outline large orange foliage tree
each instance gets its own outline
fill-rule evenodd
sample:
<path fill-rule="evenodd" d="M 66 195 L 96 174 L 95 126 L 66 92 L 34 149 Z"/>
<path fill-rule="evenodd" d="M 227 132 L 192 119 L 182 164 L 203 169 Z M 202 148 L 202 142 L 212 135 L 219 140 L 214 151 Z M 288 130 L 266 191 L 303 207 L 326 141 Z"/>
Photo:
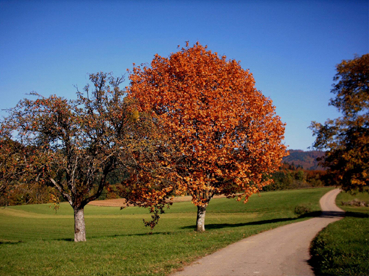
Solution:
<path fill-rule="evenodd" d="M 286 147 L 281 143 L 284 136 L 284 125 L 276 114 L 272 101 L 255 88 L 255 80 L 248 70 L 241 69 L 240 63 L 212 52 L 198 43 L 191 47 L 186 47 L 166 58 L 156 54 L 150 67 L 134 66 L 130 79 L 129 96 L 137 100 L 142 111 L 152 111 L 159 119 L 161 126 L 181 153 L 181 157 L 176 164 L 176 169 L 180 176 L 182 191 L 192 196 L 192 201 L 198 208 L 196 227 L 197 231 L 205 231 L 205 212 L 211 198 L 215 195 L 223 194 L 230 197 L 238 196 L 239 201 L 244 196 L 246 202 L 250 195 L 256 193 L 271 181 L 268 175 L 278 169 L 282 159 L 286 154 Z"/>

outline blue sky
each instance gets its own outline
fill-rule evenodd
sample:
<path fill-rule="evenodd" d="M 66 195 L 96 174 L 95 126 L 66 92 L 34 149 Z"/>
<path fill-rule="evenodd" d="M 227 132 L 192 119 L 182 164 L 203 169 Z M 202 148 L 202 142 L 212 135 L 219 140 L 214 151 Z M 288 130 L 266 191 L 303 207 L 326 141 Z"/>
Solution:
<path fill-rule="evenodd" d="M 369 52 L 369 1 L 343 1 L 337 0 L 317 1 L 176 1 L 5 1 L 0 0 L 0 110 L 12 107 L 29 92 L 34 91 L 45 96 L 54 94 L 68 98 L 75 98 L 75 85 L 82 89 L 88 81 L 88 74 L 100 71 L 112 72 L 116 75 L 125 74 L 127 68 L 132 70 L 132 63 L 150 63 L 156 53 L 166 57 L 178 50 L 177 45 L 193 44 L 198 41 L 213 51 L 239 61 L 244 69 L 250 69 L 256 81 L 256 87 L 273 100 L 277 113 L 286 124 L 285 143 L 291 149 L 307 149 L 314 141 L 309 127 L 311 121 L 323 122 L 327 119 L 340 116 L 335 109 L 328 106 L 329 99 L 333 96 L 330 92 L 336 65 L 344 59 L 352 59 L 354 54 L 361 55 Z M 1 116 L 7 115 L 5 111 L 0 111 Z"/>

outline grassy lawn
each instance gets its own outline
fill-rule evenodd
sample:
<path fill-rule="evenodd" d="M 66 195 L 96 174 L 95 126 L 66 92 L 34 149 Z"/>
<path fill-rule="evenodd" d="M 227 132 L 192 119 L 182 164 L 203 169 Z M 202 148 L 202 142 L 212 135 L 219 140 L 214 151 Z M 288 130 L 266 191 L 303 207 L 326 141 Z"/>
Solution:
<path fill-rule="evenodd" d="M 363 201 L 369 201 L 369 193 L 359 193 L 355 195 L 351 195 L 342 191 L 336 199 L 336 205 L 347 212 L 344 219 L 329 225 L 315 238 L 312 244 L 311 253 L 313 257 L 312 261 L 315 271 L 318 275 L 369 275 L 369 207 L 363 207 L 342 206 L 342 201 L 347 202 L 356 198 Z"/>
<path fill-rule="evenodd" d="M 195 233 L 196 208 L 189 202 L 176 203 L 162 217 L 157 227 L 149 235 L 149 229 L 144 227 L 141 219 L 149 217 L 148 210 L 132 207 L 121 210 L 116 207 L 107 207 L 87 206 L 85 210 L 87 238 L 86 243 L 73 243 L 73 210 L 68 204 L 63 203 L 56 214 L 48 205 L 31 205 L 0 208 L 0 275 L 166 275 L 200 257 L 213 252 L 245 237 L 286 224 L 299 221 L 307 218 L 298 218 L 293 211 L 296 205 L 304 204 L 310 206 L 312 212 L 319 211 L 319 198 L 331 188 L 312 189 L 268 192 L 252 196 L 247 204 L 230 199 L 213 199 L 210 203 L 206 216 L 206 233 Z"/>

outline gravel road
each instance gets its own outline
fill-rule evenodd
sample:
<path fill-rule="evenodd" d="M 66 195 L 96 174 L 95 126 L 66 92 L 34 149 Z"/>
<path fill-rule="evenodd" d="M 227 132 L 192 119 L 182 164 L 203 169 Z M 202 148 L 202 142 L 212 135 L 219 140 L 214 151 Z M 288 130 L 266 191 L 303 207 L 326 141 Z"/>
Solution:
<path fill-rule="evenodd" d="M 310 258 L 309 251 L 310 244 L 314 237 L 327 225 L 340 219 L 344 216 L 344 212 L 335 205 L 335 198 L 341 190 L 335 189 L 324 195 L 320 200 L 320 204 L 323 211 L 321 216 L 304 221 L 287 225 L 268 231 L 249 237 L 231 245 L 212 254 L 200 259 L 188 266 L 182 271 L 172 274 L 172 276 L 195 275 L 256 275 L 260 276 L 299 275 L 315 275 L 308 262 Z"/>

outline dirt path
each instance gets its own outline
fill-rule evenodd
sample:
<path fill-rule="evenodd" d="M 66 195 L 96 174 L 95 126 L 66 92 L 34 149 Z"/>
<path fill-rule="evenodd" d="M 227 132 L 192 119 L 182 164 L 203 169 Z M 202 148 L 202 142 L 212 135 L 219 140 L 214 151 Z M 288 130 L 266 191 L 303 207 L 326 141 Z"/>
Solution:
<path fill-rule="evenodd" d="M 304 221 L 287 225 L 249 237 L 231 245 L 212 254 L 200 259 L 189 266 L 185 267 L 183 271 L 172 274 L 172 276 L 187 275 L 261 275 L 265 276 L 292 275 L 314 275 L 312 269 L 307 262 L 310 258 L 309 251 L 310 243 L 317 233 L 329 224 L 342 218 L 344 212 L 335 205 L 335 199 L 340 191 L 338 188 L 327 193 L 321 198 L 320 203 L 323 212 L 321 216 Z"/>

